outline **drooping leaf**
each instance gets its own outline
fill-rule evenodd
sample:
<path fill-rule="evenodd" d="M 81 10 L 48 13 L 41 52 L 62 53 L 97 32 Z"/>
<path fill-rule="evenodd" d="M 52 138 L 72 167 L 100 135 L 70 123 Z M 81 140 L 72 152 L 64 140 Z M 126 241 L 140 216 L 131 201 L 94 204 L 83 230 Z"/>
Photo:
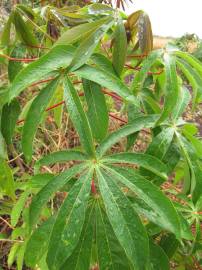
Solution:
<path fill-rule="evenodd" d="M 17 99 L 15 99 L 9 104 L 5 104 L 3 107 L 1 119 L 1 128 L 2 134 L 5 139 L 5 140 L 8 145 L 12 143 L 12 139 L 14 132 L 17 120 L 20 113 L 20 105 Z"/>
<path fill-rule="evenodd" d="M 112 226 L 115 234 L 121 245 L 124 248 L 126 255 L 135 269 L 140 270 L 147 269 L 148 265 L 148 242 L 147 235 L 145 229 L 140 220 L 138 216 L 132 207 L 129 201 L 121 190 L 114 181 L 114 179 L 108 175 L 102 170 L 97 169 L 96 172 L 98 179 L 99 187 L 104 203 L 106 210 L 107 215 Z"/>
<path fill-rule="evenodd" d="M 114 68 L 119 76 L 120 76 L 122 71 L 124 67 L 127 51 L 127 38 L 125 28 L 123 23 L 122 20 L 118 20 L 115 30 L 114 35 L 113 46 L 113 50 L 112 61 Z"/>
<path fill-rule="evenodd" d="M 120 153 L 111 155 L 106 157 L 101 161 L 107 163 L 118 163 L 125 164 L 123 163 L 132 164 L 136 164 L 145 168 L 159 176 L 165 179 L 167 179 L 166 172 L 167 174 L 167 168 L 165 164 L 163 163 L 157 158 L 151 155 L 144 154 L 138 153 L 131 153 L 123 152 L 125 153 Z"/>
<path fill-rule="evenodd" d="M 60 71 L 59 70 L 66 67 L 70 64 L 75 49 L 71 46 L 69 45 L 63 46 L 58 46 L 54 48 L 49 52 L 41 57 L 41 58 L 30 64 L 18 73 L 18 74 L 15 78 L 9 90 L 9 94 L 10 98 L 11 99 L 17 96 L 23 90 L 28 86 L 37 81 L 38 81 L 46 76 L 52 76 L 51 72 L 56 70 Z"/>
<path fill-rule="evenodd" d="M 63 172 L 48 182 L 48 184 L 43 187 L 34 197 L 30 206 L 30 210 L 29 221 L 30 229 L 37 223 L 39 215 L 40 215 L 42 209 L 48 201 L 52 195 L 63 187 L 67 182 L 71 180 L 71 178 L 75 176 L 76 174 L 81 172 L 86 166 L 86 164 L 79 164 Z"/>
<path fill-rule="evenodd" d="M 109 120 L 107 107 L 104 95 L 101 90 L 101 87 L 97 84 L 93 82 L 84 79 L 83 84 L 84 92 L 88 107 L 88 117 L 91 128 L 94 138 L 98 141 L 100 141 L 106 136 L 108 128 L 108 124 Z"/>
<path fill-rule="evenodd" d="M 63 203 L 61 207 L 57 216 L 56 221 L 52 229 L 50 241 L 47 258 L 47 262 L 50 270 L 58 270 L 72 253 L 77 244 L 78 243 L 83 226 L 85 218 L 85 214 L 87 206 L 89 194 L 91 189 L 92 171 L 90 170 L 84 174 L 86 175 L 81 175 L 69 192 L 67 197 Z"/>
<path fill-rule="evenodd" d="M 90 156 L 94 156 L 95 151 L 94 146 L 92 134 L 89 122 L 85 113 L 82 106 L 81 102 L 77 93 L 70 80 L 66 77 L 64 85 L 64 96 L 67 106 L 68 111 L 70 115 L 70 117 L 79 135 L 82 144 L 85 150 Z"/>
<path fill-rule="evenodd" d="M 41 90 L 37 97 L 34 100 L 31 105 L 29 109 L 23 129 L 22 138 L 22 146 L 23 152 L 28 162 L 31 161 L 32 155 L 32 146 L 35 134 L 44 112 L 52 97 L 57 87 L 59 80 L 58 78 L 49 83 L 45 88 Z"/>
<path fill-rule="evenodd" d="M 139 131 L 144 128 L 148 128 L 153 127 L 156 119 L 158 119 L 158 116 L 156 115 L 152 115 L 148 116 L 142 116 L 137 118 L 133 121 L 116 131 L 112 133 L 107 137 L 103 140 L 103 141 L 99 146 L 96 151 L 98 156 L 100 157 L 104 155 L 107 150 L 114 144 L 120 140 L 124 137 L 129 135 L 135 132 Z"/>

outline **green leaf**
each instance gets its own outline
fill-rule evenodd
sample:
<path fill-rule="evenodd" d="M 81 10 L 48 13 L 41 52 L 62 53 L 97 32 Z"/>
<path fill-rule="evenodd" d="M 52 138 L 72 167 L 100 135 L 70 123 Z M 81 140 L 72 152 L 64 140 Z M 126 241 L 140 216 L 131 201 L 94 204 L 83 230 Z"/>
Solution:
<path fill-rule="evenodd" d="M 186 109 L 189 104 L 189 103 L 191 100 L 191 95 L 189 91 L 186 87 L 182 87 L 181 90 L 181 95 L 179 97 L 177 104 L 173 110 L 172 113 L 172 117 L 173 115 L 174 120 L 177 120 L 181 115 L 182 117 L 182 114 Z"/>
<path fill-rule="evenodd" d="M 96 66 L 101 69 L 107 72 L 107 73 L 111 73 L 111 74 L 116 76 L 116 74 L 111 61 L 106 57 L 102 54 L 98 53 L 94 53 L 91 57 L 91 59 Z"/>
<path fill-rule="evenodd" d="M 69 114 L 72 121 L 79 135 L 82 144 L 85 150 L 90 156 L 94 156 L 95 152 L 93 139 L 89 122 L 83 109 L 81 102 L 77 93 L 71 82 L 68 77 L 65 78 L 64 87 L 64 96 Z"/>
<path fill-rule="evenodd" d="M 118 130 L 112 133 L 107 137 L 103 140 L 103 141 L 98 147 L 96 152 L 97 152 L 98 157 L 99 157 L 103 156 L 108 149 L 113 145 L 123 138 L 135 132 L 139 131 L 144 128 L 150 128 L 154 126 L 155 124 L 156 119 L 158 119 L 158 116 L 156 115 L 152 115 L 148 116 L 143 116 L 139 117 L 132 121 L 128 124 L 124 126 Z"/>
<path fill-rule="evenodd" d="M 60 85 L 59 85 L 56 90 L 53 96 L 51 101 L 50 106 L 52 106 L 56 104 L 58 104 L 63 101 L 64 94 L 64 90 L 62 86 Z M 63 114 L 63 105 L 61 106 L 55 107 L 53 111 L 55 123 L 57 124 L 58 128 L 61 128 L 62 122 L 63 118 L 62 120 Z"/>
<path fill-rule="evenodd" d="M 113 47 L 112 62 L 115 70 L 120 77 L 122 71 L 123 70 L 126 58 L 127 50 L 127 38 L 125 28 L 122 20 L 120 19 L 119 19 L 116 26 L 114 33 Z"/>
<path fill-rule="evenodd" d="M 146 151 L 147 154 L 154 156 L 162 160 L 168 150 L 169 147 L 173 139 L 174 134 L 175 130 L 173 128 L 167 127 L 169 128 L 163 128 L 161 132 L 156 136 L 154 137 L 147 150 Z"/>
<path fill-rule="evenodd" d="M 7 21 L 4 26 L 1 36 L 1 45 L 5 47 L 9 46 L 10 44 L 10 36 L 11 26 L 13 18 L 13 13 L 12 11 Z"/>
<path fill-rule="evenodd" d="M 86 166 L 86 164 L 79 164 L 63 172 L 57 176 L 53 177 L 53 179 L 49 181 L 47 185 L 42 188 L 34 197 L 30 206 L 30 210 L 29 221 L 30 229 L 37 223 L 39 215 L 40 215 L 42 209 L 51 197 L 52 195 L 63 187 L 67 182 L 71 180 L 71 178 L 82 171 Z"/>
<path fill-rule="evenodd" d="M 129 103 L 127 109 L 128 119 L 128 123 L 129 123 L 136 119 L 136 118 L 141 116 L 142 114 L 140 106 L 136 106 L 133 104 Z M 134 143 L 137 138 L 139 132 L 137 132 L 128 136 L 127 137 L 127 142 L 126 151 L 127 151 L 132 147 Z"/>
<path fill-rule="evenodd" d="M 90 206 L 88 210 L 87 208 L 85 220 L 83 228 L 78 244 L 72 254 L 62 266 L 60 270 L 66 269 L 77 270 L 83 269 L 81 270 L 89 270 L 91 265 L 91 259 L 94 246 L 94 241 L 95 215 L 95 208 L 94 204 Z"/>
<path fill-rule="evenodd" d="M 26 247 L 25 256 L 25 261 L 26 265 L 33 268 L 37 265 L 41 258 L 46 252 L 48 248 L 49 241 L 52 229 L 55 221 L 55 217 L 53 216 L 47 220 L 40 226 L 35 230 L 29 239 Z"/>
<path fill-rule="evenodd" d="M 168 235 L 165 235 L 161 238 L 160 245 L 170 260 L 173 257 L 176 251 L 179 246 L 180 242 L 176 239 L 175 235 L 171 234 L 166 234 Z"/>
<path fill-rule="evenodd" d="M 113 91 L 119 95 L 125 100 L 136 104 L 136 98 L 132 95 L 131 94 L 130 90 L 125 85 L 119 78 L 111 73 L 100 68 L 88 66 L 89 65 L 84 65 L 79 69 L 74 72 L 76 75 L 82 78 L 92 81 L 101 85 Z"/>
<path fill-rule="evenodd" d="M 11 224 L 14 228 L 18 222 L 19 219 L 22 211 L 23 211 L 26 201 L 30 193 L 30 191 L 28 190 L 24 192 L 23 192 L 20 197 L 16 203 L 13 207 L 11 213 Z"/>
<path fill-rule="evenodd" d="M 49 247 L 47 258 L 47 262 L 50 270 L 58 270 L 72 253 L 78 242 L 80 237 L 84 222 L 85 218 L 85 214 L 90 193 L 91 189 L 91 183 L 93 172 L 90 170 L 83 175 L 82 174 L 71 189 L 61 207 L 57 216 L 56 221 L 52 230 Z"/>
<path fill-rule="evenodd" d="M 177 213 L 173 205 L 169 199 L 153 184 L 137 173 L 133 170 L 116 167 L 113 166 L 112 169 L 108 168 L 107 167 L 107 171 L 111 174 L 111 178 L 115 179 L 124 185 L 137 195 L 141 199 L 152 209 L 155 218 L 153 222 L 162 227 L 174 233 L 178 237 L 180 237 L 180 227 L 179 218 Z"/>
<path fill-rule="evenodd" d="M 34 46 L 38 44 L 38 42 L 34 35 L 30 30 L 30 27 L 24 21 L 22 17 L 18 11 L 16 10 L 14 11 L 13 12 L 13 23 L 14 23 L 17 34 L 20 40 L 27 45 L 29 45 Z"/>
<path fill-rule="evenodd" d="M 148 72 L 149 72 L 152 66 L 158 59 L 162 54 L 162 50 L 157 50 L 152 52 L 151 52 L 147 58 L 142 62 L 141 69 L 136 75 L 133 81 L 131 88 L 132 92 L 136 94 L 141 92 L 142 89 L 144 85 L 145 81 L 148 76 Z"/>
<path fill-rule="evenodd" d="M 105 17 L 101 19 L 94 22 L 87 23 L 76 26 L 68 30 L 59 38 L 55 44 L 55 46 L 60 45 L 72 44 L 81 39 L 81 38 L 85 38 L 89 36 L 92 32 L 98 28 L 103 24 L 106 22 L 106 15 Z"/>
<path fill-rule="evenodd" d="M 55 176 L 53 174 L 49 173 L 45 173 L 41 174 L 36 174 L 30 178 L 27 184 L 28 188 L 32 189 L 36 189 L 39 190 L 44 187 L 44 186 L 48 184 L 48 182 L 54 178 Z"/>
<path fill-rule="evenodd" d="M 104 210 L 102 209 L 102 205 L 98 202 L 96 206 L 96 243 L 98 260 L 98 264 L 100 269 L 126 270 L 130 270 L 132 269 L 129 261 L 127 258 L 124 250 L 120 244 L 116 236 Z"/>
<path fill-rule="evenodd" d="M 176 62 L 174 57 L 170 55 L 166 54 L 164 56 L 165 63 L 166 83 L 166 87 L 165 85 L 166 90 L 165 91 L 164 106 L 163 111 L 157 123 L 159 123 L 158 124 L 162 122 L 172 115 L 173 110 L 174 110 L 177 105 L 179 98 L 180 100 L 181 93 L 178 80 L 176 66 Z"/>
<path fill-rule="evenodd" d="M 198 139 L 190 134 L 190 133 L 184 130 L 183 133 L 187 139 L 191 142 L 192 145 L 195 149 L 195 151 L 199 158 L 201 158 L 202 154 L 202 140 Z"/>
<path fill-rule="evenodd" d="M 15 197 L 15 192 L 14 181 L 12 172 L 11 168 L 10 168 L 5 160 L 1 159 L 0 160 L 0 188 L 1 192 L 7 195 L 13 199 L 14 201 Z"/>
<path fill-rule="evenodd" d="M 85 64 L 92 54 L 94 50 L 98 44 L 100 40 L 107 30 L 112 26 L 113 20 L 111 17 L 107 17 L 105 21 L 103 21 L 103 24 L 98 27 L 99 28 L 93 31 L 93 32 L 89 34 L 87 38 L 83 40 L 77 48 L 75 52 L 74 56 L 70 65 L 68 68 L 70 71 L 74 71 L 78 69 L 83 65 Z"/>
<path fill-rule="evenodd" d="M 33 83 L 43 78 L 47 75 L 52 76 L 51 72 L 56 70 L 60 71 L 60 69 L 67 67 L 70 63 L 72 59 L 75 50 L 72 46 L 68 45 L 66 46 L 59 46 L 55 47 L 50 51 L 39 59 L 31 63 L 18 73 L 18 74 L 15 78 L 9 90 L 10 99 L 11 99 L 19 95 L 20 92 Z"/>
<path fill-rule="evenodd" d="M 1 131 L 0 134 L 0 159 L 6 159 L 7 157 L 7 153 L 5 141 L 3 136 L 2 135 Z"/>
<path fill-rule="evenodd" d="M 45 88 L 41 90 L 37 97 L 34 100 L 31 105 L 29 109 L 23 129 L 22 136 L 22 146 L 23 152 L 28 162 L 31 161 L 32 155 L 32 146 L 35 134 L 37 130 L 37 128 L 40 122 L 44 112 L 52 97 L 57 87 L 59 81 L 59 77 L 49 83 Z"/>
<path fill-rule="evenodd" d="M 147 269 L 148 265 L 148 259 L 147 261 L 149 251 L 148 246 L 148 241 L 146 231 L 138 216 L 132 207 L 130 202 L 121 190 L 114 181 L 113 177 L 109 176 L 102 170 L 97 169 L 96 172 L 98 179 L 99 187 L 104 203 L 106 210 L 107 215 L 112 226 L 115 234 L 121 245 L 124 249 L 128 258 L 133 265 L 134 269 L 141 270 Z"/>
<path fill-rule="evenodd" d="M 166 254 L 162 248 L 159 245 L 155 244 L 151 241 L 150 242 L 150 250 L 151 266 L 151 270 L 170 270 L 170 267 L 169 260 Z"/>
<path fill-rule="evenodd" d="M 12 143 L 12 139 L 14 132 L 17 120 L 20 113 L 20 105 L 17 99 L 15 99 L 9 104 L 5 104 L 3 107 L 1 119 L 1 128 L 2 134 L 5 139 L 5 140 L 8 145 Z"/>
<path fill-rule="evenodd" d="M 61 151 L 53 152 L 43 157 L 35 163 L 35 170 L 38 172 L 41 166 L 45 166 L 53 164 L 60 162 L 64 162 L 76 160 L 77 161 L 84 161 L 88 159 L 88 156 L 85 154 L 79 151 L 73 150 L 65 150 Z"/>
<path fill-rule="evenodd" d="M 196 71 L 200 74 L 201 77 L 202 75 L 202 66 L 201 62 L 191 55 L 187 53 L 180 51 L 176 51 L 174 54 L 179 57 L 181 58 L 191 65 L 195 70 Z"/>
<path fill-rule="evenodd" d="M 16 76 L 23 67 L 23 63 L 21 62 L 14 61 L 10 60 L 8 64 L 8 75 L 10 82 L 12 82 Z M 24 45 L 23 47 L 21 43 L 19 47 L 19 45 L 14 47 L 10 55 L 10 57 L 19 58 L 23 58 L 26 52 L 26 49 Z"/>
<path fill-rule="evenodd" d="M 201 75 L 197 73 L 192 66 L 191 67 L 188 63 L 181 59 L 177 59 L 176 64 L 177 62 L 177 65 L 181 70 L 189 82 L 192 87 L 193 93 L 193 105 L 195 105 L 198 100 L 197 99 L 200 92 L 201 94 L 202 89 L 201 84 L 202 86 L 202 80 L 200 76 Z"/>
<path fill-rule="evenodd" d="M 107 107 L 104 95 L 101 90 L 101 86 L 93 82 L 84 79 L 83 84 L 84 92 L 88 107 L 88 117 L 91 128 L 94 138 L 98 141 L 100 141 L 106 136 L 108 128 L 108 124 L 109 120 Z"/>
<path fill-rule="evenodd" d="M 167 179 L 167 174 L 166 176 L 167 170 L 167 169 L 166 165 L 159 160 L 160 159 L 153 157 L 155 156 L 139 153 L 131 153 L 123 152 L 125 153 L 120 153 L 111 155 L 106 157 L 103 160 L 102 158 L 102 162 L 107 163 L 118 163 L 125 164 L 123 163 L 132 164 L 136 164 L 139 166 L 141 166 L 146 169 L 165 179 Z"/>

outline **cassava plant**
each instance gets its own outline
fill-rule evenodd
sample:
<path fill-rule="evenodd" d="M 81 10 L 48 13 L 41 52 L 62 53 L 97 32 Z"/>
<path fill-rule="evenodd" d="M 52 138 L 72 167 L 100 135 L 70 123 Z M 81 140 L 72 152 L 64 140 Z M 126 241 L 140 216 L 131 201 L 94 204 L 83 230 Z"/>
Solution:
<path fill-rule="evenodd" d="M 193 269 L 188 267 L 198 267 L 202 248 L 200 227 L 202 206 L 202 144 L 197 135 L 198 131 L 195 123 L 187 123 L 183 117 L 188 108 L 194 111 L 202 99 L 202 64 L 192 56 L 173 47 L 153 51 L 152 29 L 148 15 L 140 9 L 128 16 L 118 9 L 123 2 L 118 0 L 115 8 L 99 3 L 89 4 L 82 8 L 75 6 L 64 6 L 60 8 L 49 5 L 36 9 L 20 4 L 14 6 L 1 35 L 1 55 L 2 69 L 7 68 L 8 81 L 2 82 L 0 96 L 1 127 L 0 140 L 0 157 L 1 215 L 10 215 L 12 233 L 5 240 L 13 242 L 8 259 L 9 268 L 16 260 L 16 269 L 21 270 L 24 264 L 32 269 L 51 270 L 64 270 L 68 269 L 87 270 L 93 269 L 169 270 L 171 260 L 183 269 Z M 67 116 L 62 118 L 63 110 L 61 104 L 64 104 L 72 124 L 80 139 L 80 144 L 76 147 L 50 153 L 33 162 L 37 149 L 34 139 L 39 126 L 45 125 L 47 112 L 56 108 L 61 110 L 53 116 L 59 128 L 62 121 L 67 121 Z M 143 151 L 135 151 L 134 145 L 143 133 L 148 133 L 150 140 Z M 69 164 L 67 168 L 56 174 L 44 173 L 44 169 L 57 163 Z M 120 107 L 121 119 L 109 111 L 112 106 L 109 99 L 115 102 L 115 107 Z M 122 125 L 111 131 L 109 118 L 121 121 Z M 11 158 L 18 160 L 18 170 L 8 165 Z M 54 201 L 58 194 L 63 195 L 58 207 L 54 207 Z M 18 152 L 22 151 L 26 170 L 19 159 Z M 14 136 L 18 136 L 18 145 L 14 145 Z M 180 190 L 173 185 L 180 180 Z M 174 187 L 165 192 L 166 184 Z M 7 200 L 12 207 L 6 208 Z M 187 83 L 191 86 L 191 90 L 187 87 Z M 22 103 L 24 107 L 21 114 Z"/>

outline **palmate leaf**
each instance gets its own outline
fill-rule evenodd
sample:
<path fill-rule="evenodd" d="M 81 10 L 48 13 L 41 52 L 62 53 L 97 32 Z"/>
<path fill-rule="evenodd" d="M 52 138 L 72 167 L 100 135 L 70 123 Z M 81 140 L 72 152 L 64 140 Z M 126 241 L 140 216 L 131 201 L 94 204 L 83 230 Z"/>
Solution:
<path fill-rule="evenodd" d="M 40 80 L 41 79 L 45 77 L 43 76 L 52 76 L 51 72 L 57 70 L 59 70 L 68 66 L 72 60 L 73 54 L 75 50 L 71 45 L 66 45 L 61 46 L 58 46 L 53 48 L 51 51 L 44 55 L 39 59 L 25 67 L 23 70 L 21 70 L 15 78 L 9 90 L 9 94 L 10 98 L 11 99 L 19 95 L 20 92 L 33 83 Z M 60 72 L 56 73 L 57 74 Z"/>
<path fill-rule="evenodd" d="M 104 169 L 96 169 L 96 175 L 97 175 L 100 192 L 103 199 L 106 210 L 107 215 L 112 226 L 115 234 L 121 245 L 124 248 L 126 255 L 130 261 L 134 269 L 141 270 L 147 269 L 148 265 L 149 248 L 148 244 L 148 240 L 147 236 L 146 231 L 138 216 L 132 207 L 130 202 L 118 186 L 114 180 L 110 175 L 105 173 Z"/>
<path fill-rule="evenodd" d="M 68 77 L 65 78 L 64 87 L 64 96 L 67 106 L 68 111 L 71 119 L 80 137 L 81 142 L 86 152 L 90 156 L 94 156 L 95 154 L 95 150 L 94 145 L 93 138 L 89 122 L 85 113 L 78 95 L 76 91 Z"/>
<path fill-rule="evenodd" d="M 49 83 L 45 88 L 41 90 L 37 97 L 34 100 L 31 105 L 29 109 L 23 129 L 22 138 L 22 146 L 23 152 L 28 162 L 31 161 L 32 155 L 32 145 L 35 134 L 38 126 L 41 120 L 45 110 L 51 99 L 57 87 L 59 82 L 59 78 L 57 78 Z"/>
<path fill-rule="evenodd" d="M 144 128 L 149 128 L 154 127 L 155 123 L 158 118 L 158 115 L 151 115 L 147 116 L 142 116 L 138 117 L 134 120 L 127 124 L 123 127 L 116 131 L 112 133 L 107 137 L 103 140 L 103 141 L 98 147 L 96 151 L 97 153 L 97 157 L 102 157 L 108 149 L 123 138 L 138 131 L 139 131 Z"/>
<path fill-rule="evenodd" d="M 126 169 L 113 166 L 109 168 L 105 167 L 107 172 L 110 177 L 119 182 L 125 186 L 139 197 L 151 208 L 153 212 L 156 216 L 155 220 L 158 222 L 158 225 L 172 232 L 179 238 L 180 236 L 180 227 L 179 218 L 175 209 L 170 200 L 153 184 L 140 175 L 135 172 L 131 169 Z"/>
<path fill-rule="evenodd" d="M 32 228 L 37 222 L 42 209 L 54 193 L 60 190 L 67 182 L 71 180 L 71 178 L 83 171 L 86 167 L 88 165 L 84 164 L 78 164 L 71 168 L 52 178 L 48 183 L 48 184 L 43 187 L 34 197 L 30 206 L 29 221 L 30 231 Z"/>
<path fill-rule="evenodd" d="M 93 174 L 93 170 L 89 170 L 83 175 L 81 175 L 69 192 L 67 197 L 63 203 L 60 209 L 51 233 L 49 248 L 48 249 L 47 262 L 50 270 L 58 270 L 72 253 L 77 244 L 78 243 L 83 226 L 85 218 L 85 214 L 87 206 L 88 199 L 90 194 L 91 186 L 91 182 Z"/>
<path fill-rule="evenodd" d="M 83 80 L 83 85 L 85 96 L 86 101 L 88 106 L 88 110 L 87 112 L 88 118 L 94 138 L 98 141 L 100 141 L 106 136 L 108 128 L 108 125 L 109 119 L 107 107 L 104 95 L 102 91 L 101 90 L 101 86 L 95 83 L 88 80 Z"/>

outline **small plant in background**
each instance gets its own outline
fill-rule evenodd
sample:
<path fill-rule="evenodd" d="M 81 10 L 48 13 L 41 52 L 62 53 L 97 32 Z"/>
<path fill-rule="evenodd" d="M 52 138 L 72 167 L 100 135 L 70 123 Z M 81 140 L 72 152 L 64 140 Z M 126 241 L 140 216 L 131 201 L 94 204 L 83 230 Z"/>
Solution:
<path fill-rule="evenodd" d="M 84 270 L 129 269 L 134 270 L 159 269 L 200 269 L 201 260 L 202 166 L 202 146 L 197 125 L 186 121 L 184 115 L 189 108 L 195 111 L 202 98 L 202 64 L 191 55 L 169 46 L 165 49 L 153 50 L 153 42 L 151 25 L 148 15 L 140 9 L 128 16 L 118 9 L 126 3 L 117 0 L 114 7 L 100 3 L 88 3 L 83 7 L 68 5 L 61 1 L 56 1 L 48 5 L 43 0 L 42 7 L 33 8 L 21 3 L 14 6 L 1 34 L 1 48 L 0 59 L 4 78 L 0 91 L 1 130 L 0 135 L 0 199 L 1 223 L 7 226 L 1 235 L 1 244 L 11 243 L 7 261 L 7 266 L 20 270 L 26 266 L 32 269 L 51 270 L 73 269 Z M 136 147 L 147 137 L 143 147 Z M 114 121 L 121 124 L 114 127 Z M 191 90 L 187 88 L 187 83 L 191 86 Z M 55 140 L 57 130 L 59 135 Z M 62 140 L 64 147 L 60 147 Z"/>

